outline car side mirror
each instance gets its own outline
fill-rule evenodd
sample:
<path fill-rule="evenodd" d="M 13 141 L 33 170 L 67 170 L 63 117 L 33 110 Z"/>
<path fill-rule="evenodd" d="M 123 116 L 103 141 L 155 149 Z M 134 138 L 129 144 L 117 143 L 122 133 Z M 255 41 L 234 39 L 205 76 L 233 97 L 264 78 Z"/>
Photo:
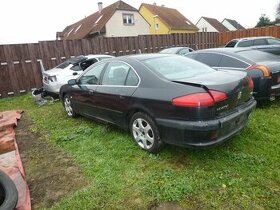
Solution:
<path fill-rule="evenodd" d="M 77 84 L 77 83 L 76 79 L 72 79 L 68 81 L 68 85 L 72 86 Z"/>

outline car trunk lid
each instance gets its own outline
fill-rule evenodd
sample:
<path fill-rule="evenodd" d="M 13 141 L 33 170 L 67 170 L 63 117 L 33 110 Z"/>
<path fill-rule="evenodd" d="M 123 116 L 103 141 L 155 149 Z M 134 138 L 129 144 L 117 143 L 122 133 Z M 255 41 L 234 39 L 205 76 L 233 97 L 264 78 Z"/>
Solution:
<path fill-rule="evenodd" d="M 250 80 L 247 76 L 247 74 L 243 72 L 233 71 L 229 71 L 223 70 L 225 71 L 217 71 L 213 73 L 201 75 L 189 78 L 182 79 L 174 81 L 174 82 L 196 86 L 201 86 L 206 91 L 215 99 L 215 96 L 212 94 L 216 92 L 225 93 L 227 97 L 225 100 L 218 100 L 214 105 L 216 110 L 219 114 L 232 109 L 244 103 L 250 99 L 252 94 L 252 87 L 250 87 Z"/>

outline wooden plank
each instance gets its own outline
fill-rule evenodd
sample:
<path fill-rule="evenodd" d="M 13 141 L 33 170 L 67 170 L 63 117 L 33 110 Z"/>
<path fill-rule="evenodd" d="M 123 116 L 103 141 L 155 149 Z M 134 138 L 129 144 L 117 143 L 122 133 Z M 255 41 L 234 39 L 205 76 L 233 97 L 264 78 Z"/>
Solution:
<path fill-rule="evenodd" d="M 11 46 L 9 45 L 5 45 L 3 46 L 5 59 L 7 62 L 9 70 L 8 73 L 9 73 L 9 77 L 10 83 L 8 85 L 7 89 L 11 92 L 13 92 L 18 93 L 20 88 L 18 83 L 16 74 L 14 65 L 13 60 L 11 49 Z"/>

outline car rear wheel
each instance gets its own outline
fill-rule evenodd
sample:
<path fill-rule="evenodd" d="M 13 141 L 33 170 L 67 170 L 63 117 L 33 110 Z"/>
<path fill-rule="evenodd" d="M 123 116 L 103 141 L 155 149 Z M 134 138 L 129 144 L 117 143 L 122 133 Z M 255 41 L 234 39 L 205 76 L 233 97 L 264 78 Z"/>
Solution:
<path fill-rule="evenodd" d="M 160 138 L 159 132 L 156 125 L 152 119 L 152 118 L 147 115 L 147 114 L 140 112 L 138 112 L 133 115 L 130 121 L 130 131 L 135 142 L 143 149 L 151 153 L 157 153 L 162 149 L 163 145 L 163 143 Z"/>
<path fill-rule="evenodd" d="M 71 103 L 70 96 L 68 95 L 66 95 L 63 100 L 63 104 L 66 112 L 69 117 L 75 117 L 77 115 L 73 108 Z"/>

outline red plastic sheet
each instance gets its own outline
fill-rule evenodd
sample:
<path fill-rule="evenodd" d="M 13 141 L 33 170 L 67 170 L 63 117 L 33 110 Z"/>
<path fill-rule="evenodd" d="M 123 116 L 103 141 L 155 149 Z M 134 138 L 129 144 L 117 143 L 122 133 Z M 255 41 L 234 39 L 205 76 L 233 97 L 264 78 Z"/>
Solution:
<path fill-rule="evenodd" d="M 26 178 L 24 170 L 20 156 L 17 143 L 16 142 L 14 128 L 17 124 L 17 120 L 20 119 L 22 111 L 8 111 L 4 112 L 0 112 L 0 170 L 4 171 L 14 182 L 16 186 L 18 193 L 18 202 L 15 210 L 31 210 L 30 194 L 28 186 L 26 182 Z"/>

